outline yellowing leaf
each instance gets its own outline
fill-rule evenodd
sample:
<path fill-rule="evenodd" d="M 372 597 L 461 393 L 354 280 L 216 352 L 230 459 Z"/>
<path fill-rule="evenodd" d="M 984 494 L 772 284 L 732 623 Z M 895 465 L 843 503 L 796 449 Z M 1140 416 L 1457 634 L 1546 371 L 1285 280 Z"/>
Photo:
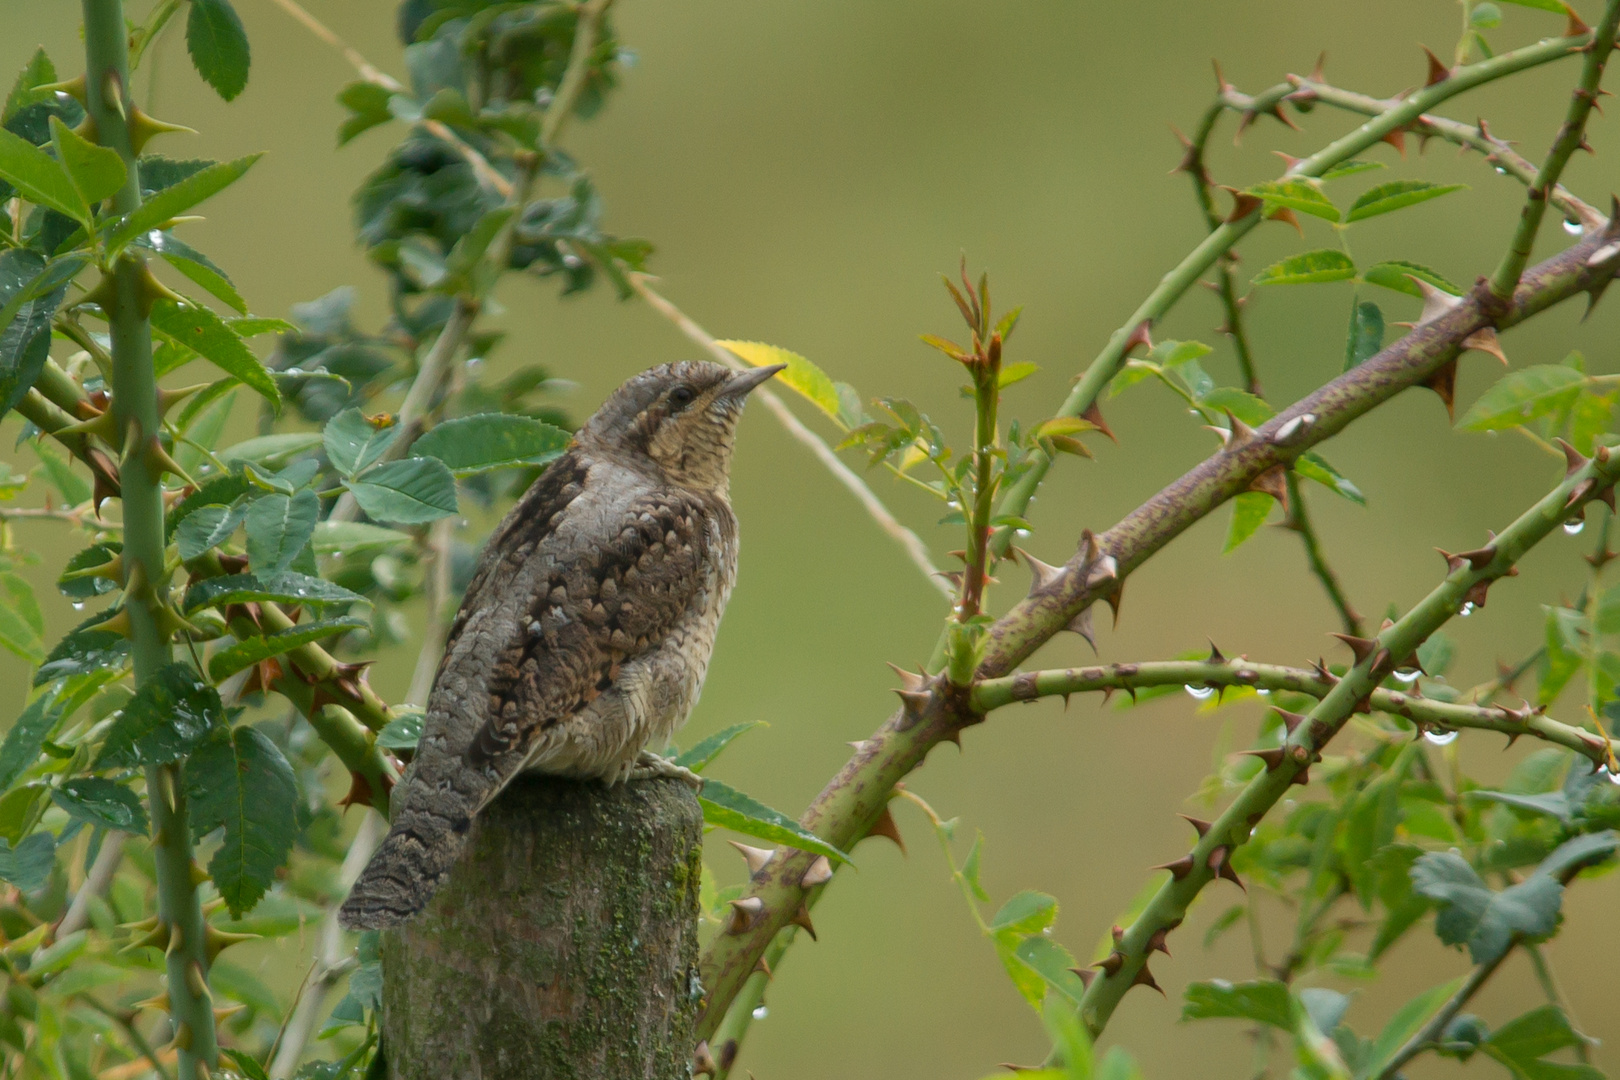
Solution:
<path fill-rule="evenodd" d="M 840 413 L 838 392 L 832 380 L 816 365 L 802 356 L 781 348 L 757 342 L 724 340 L 717 343 L 751 365 L 757 367 L 786 363 L 787 368 L 776 377 L 817 406 L 830 418 L 838 422 Z"/>

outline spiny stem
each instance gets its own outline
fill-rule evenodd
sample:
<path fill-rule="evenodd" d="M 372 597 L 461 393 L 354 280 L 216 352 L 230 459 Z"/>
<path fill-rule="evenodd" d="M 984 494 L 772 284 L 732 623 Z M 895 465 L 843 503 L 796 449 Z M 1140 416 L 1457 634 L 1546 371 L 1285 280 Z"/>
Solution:
<path fill-rule="evenodd" d="M 1473 590 L 1506 576 L 1528 551 L 1620 476 L 1620 455 L 1607 455 L 1607 460 L 1594 459 L 1574 471 L 1491 542 L 1478 567 L 1466 559 L 1401 619 L 1382 631 L 1356 663 L 1291 731 L 1277 760 L 1252 779 L 1195 844 L 1187 864 L 1159 889 L 1117 946 L 1118 962 L 1096 977 L 1081 1000 L 1080 1017 L 1094 1037 L 1104 1029 L 1115 1008 L 1145 964 L 1153 935 L 1179 924 L 1194 899 L 1215 877 L 1217 848 L 1224 859 L 1249 839 L 1252 829 L 1306 771 L 1393 668 L 1456 614 Z"/>
<path fill-rule="evenodd" d="M 1024 672 L 976 683 L 971 694 L 974 707 L 982 712 L 1050 696 L 1065 696 L 1076 693 L 1130 691 L 1166 686 L 1225 688 L 1249 687 L 1260 690 L 1300 693 L 1323 699 L 1340 680 L 1314 669 L 1255 663 L 1239 660 L 1155 661 Z M 1513 711 L 1500 706 L 1451 703 L 1425 697 L 1415 692 L 1376 688 L 1367 699 L 1373 710 L 1403 717 L 1419 725 L 1495 732 L 1513 738 L 1528 736 L 1570 749 L 1599 765 L 1607 761 L 1605 740 L 1584 730 L 1551 719 L 1532 710 Z"/>
<path fill-rule="evenodd" d="M 1310 520 L 1301 486 L 1295 473 L 1290 470 L 1285 477 L 1286 487 L 1289 497 L 1289 516 L 1288 527 L 1300 536 L 1312 572 L 1318 579 L 1338 614 L 1346 632 L 1354 636 L 1360 636 L 1362 632 L 1360 616 L 1350 604 L 1338 577 L 1327 562 L 1318 537 Z"/>
<path fill-rule="evenodd" d="M 1463 148 L 1476 150 L 1485 156 L 1485 160 L 1526 185 L 1535 183 L 1537 167 L 1513 150 L 1508 142 L 1488 134 L 1483 124 L 1476 126 L 1426 113 L 1412 123 L 1411 130 L 1420 137 L 1431 136 L 1443 138 Z M 1366 115 L 1378 115 L 1396 106 L 1398 102 L 1344 89 L 1311 79 L 1297 79 L 1295 85 L 1318 101 L 1341 109 Z M 1583 223 L 1587 227 L 1601 229 L 1608 223 L 1606 217 L 1594 207 L 1584 202 L 1560 184 L 1554 186 L 1548 197 L 1551 204 L 1559 209 L 1567 219 Z M 1222 98 L 1228 108 L 1243 111 L 1242 95 L 1232 92 Z"/>
<path fill-rule="evenodd" d="M 111 280 L 103 305 L 112 343 L 113 416 L 125 440 L 120 468 L 124 530 L 125 607 L 129 614 L 134 678 L 138 689 L 171 661 L 169 579 L 164 557 L 164 517 L 160 466 L 148 449 L 155 447 L 161 427 L 147 313 L 151 302 L 141 254 L 129 249 L 106 271 Z M 166 954 L 167 988 L 177 1035 L 179 1080 L 198 1080 L 215 1065 L 218 1055 L 212 1008 L 204 980 L 208 968 L 202 911 L 193 872 L 191 830 L 177 766 L 148 766 L 145 776 L 153 829 L 160 920 L 172 933 Z M 113 211 L 127 215 L 141 204 L 139 165 L 133 152 L 127 118 L 131 113 L 126 29 L 121 0 L 83 0 L 88 108 L 100 143 L 118 152 L 126 167 L 126 182 L 112 198 Z"/>
<path fill-rule="evenodd" d="M 1286 175 L 1313 177 L 1381 141 L 1385 136 L 1414 122 L 1433 106 L 1457 94 L 1523 70 L 1568 56 L 1592 40 L 1590 33 L 1542 41 L 1454 71 L 1449 79 L 1418 91 L 1316 153 L 1290 167 Z M 1056 414 L 1062 416 L 1078 416 L 1090 409 L 1123 365 L 1133 331 L 1145 321 L 1151 324 L 1162 318 L 1211 265 L 1262 221 L 1258 206 L 1244 218 L 1223 223 L 1169 272 L 1091 362 Z M 1032 453 L 1030 469 L 1006 492 L 1000 509 L 1003 514 L 1021 516 L 1052 463 L 1043 453 Z M 1256 109 L 1265 112 L 1295 89 L 1288 83 L 1251 98 Z M 1004 554 L 1012 532 L 1000 529 L 995 539 L 997 555 Z"/>
<path fill-rule="evenodd" d="M 1464 983 L 1430 1020 L 1400 1048 L 1374 1080 L 1394 1080 L 1402 1067 L 1429 1046 L 1437 1041 L 1447 1026 L 1493 975 L 1512 950 L 1508 948 L 1486 963 L 1476 966 Z"/>
<path fill-rule="evenodd" d="M 1490 290 L 1498 299 L 1511 296 L 1528 261 L 1547 204 L 1549 191 L 1553 188 L 1572 154 L 1583 145 L 1586 125 L 1597 99 L 1605 64 L 1615 44 L 1616 31 L 1620 24 L 1620 0 L 1608 0 L 1603 17 L 1588 43 L 1580 80 L 1572 95 L 1566 116 L 1553 145 L 1530 187 L 1520 220 L 1510 244 L 1490 282 Z"/>
<path fill-rule="evenodd" d="M 1103 595 L 1117 590 L 1121 578 L 1231 497 L 1245 490 L 1261 472 L 1292 459 L 1406 388 L 1418 385 L 1457 354 L 1463 340 L 1487 322 L 1476 297 L 1471 297 L 1263 424 L 1253 439 L 1225 448 L 1184 475 L 1096 539 L 1100 550 L 1117 563 L 1118 576 L 1092 583 L 1083 552 L 1072 559 L 1055 579 L 1012 608 L 989 629 L 980 679 L 1005 676 Z M 980 718 L 958 712 L 936 686 L 924 704 L 892 714 L 818 794 L 800 819 L 802 825 L 845 851 L 862 839 L 883 814 L 895 785 L 923 762 L 931 748 Z M 718 936 L 703 953 L 702 976 L 710 995 L 698 1027 L 699 1039 L 712 1035 L 727 1007 L 776 933 L 791 921 L 800 904 L 813 905 L 825 886 L 804 889 L 800 882 L 813 857 L 798 852 L 767 863 L 749 883 L 746 895 L 762 898 L 765 910 L 749 929 Z M 1496 326 L 1512 326 L 1588 288 L 1620 267 L 1620 251 L 1597 258 L 1612 237 L 1593 234 L 1529 271 Z M 1286 424 L 1294 434 L 1285 446 L 1276 440 Z"/>

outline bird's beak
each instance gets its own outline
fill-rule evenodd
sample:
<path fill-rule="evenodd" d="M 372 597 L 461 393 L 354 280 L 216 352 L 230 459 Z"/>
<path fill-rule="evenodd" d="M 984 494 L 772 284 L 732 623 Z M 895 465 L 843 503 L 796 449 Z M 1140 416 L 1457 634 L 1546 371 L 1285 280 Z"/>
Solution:
<path fill-rule="evenodd" d="M 740 399 L 785 368 L 785 363 L 771 366 L 753 368 L 734 375 L 727 381 L 719 396 L 734 399 Z"/>

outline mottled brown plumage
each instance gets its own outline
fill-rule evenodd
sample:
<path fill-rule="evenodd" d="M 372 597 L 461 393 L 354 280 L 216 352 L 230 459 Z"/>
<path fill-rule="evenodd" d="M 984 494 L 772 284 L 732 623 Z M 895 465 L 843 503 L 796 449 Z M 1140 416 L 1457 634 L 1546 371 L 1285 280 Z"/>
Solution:
<path fill-rule="evenodd" d="M 779 368 L 736 373 L 713 363 L 681 363 L 652 369 L 627 381 L 583 426 L 568 451 L 544 472 L 492 535 L 447 638 L 415 759 L 393 796 L 393 827 L 341 908 L 342 922 L 353 928 L 393 926 L 423 908 L 459 854 L 473 818 L 513 777 L 524 771 L 613 782 L 680 772 L 647 749 L 663 747 L 696 703 L 723 610 L 735 577 L 738 531 L 726 491 L 735 425 L 747 393 Z"/>

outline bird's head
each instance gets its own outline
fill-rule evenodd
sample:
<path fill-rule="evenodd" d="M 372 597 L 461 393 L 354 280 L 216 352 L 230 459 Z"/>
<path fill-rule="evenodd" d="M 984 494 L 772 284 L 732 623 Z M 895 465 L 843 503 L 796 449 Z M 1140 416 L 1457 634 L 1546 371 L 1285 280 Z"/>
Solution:
<path fill-rule="evenodd" d="M 727 485 L 736 425 L 749 392 L 781 370 L 783 365 L 754 368 L 739 373 L 713 362 L 683 362 L 658 366 L 636 375 L 620 386 L 580 430 L 578 437 L 580 444 L 612 455 L 632 465 L 654 465 L 668 481 L 694 490 L 723 491 Z"/>

